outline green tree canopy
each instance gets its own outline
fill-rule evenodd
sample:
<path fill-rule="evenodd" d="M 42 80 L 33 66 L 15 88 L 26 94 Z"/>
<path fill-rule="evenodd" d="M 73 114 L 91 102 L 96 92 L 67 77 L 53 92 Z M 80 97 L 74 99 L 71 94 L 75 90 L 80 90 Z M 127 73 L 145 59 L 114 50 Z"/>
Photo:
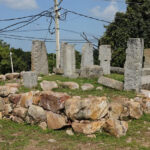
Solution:
<path fill-rule="evenodd" d="M 103 36 L 100 40 L 99 44 L 110 44 L 112 48 L 113 52 L 112 57 L 112 66 L 117 66 L 122 67 L 124 66 L 125 58 L 125 52 L 127 44 L 128 39 L 131 38 L 143 38 L 145 43 L 145 48 L 149 48 L 150 46 L 150 8 L 150 0 L 126 0 L 127 4 L 127 9 L 125 13 L 120 12 L 116 13 L 116 14 L 115 18 L 113 22 L 107 26 L 105 26 L 106 30 L 106 31 Z"/>

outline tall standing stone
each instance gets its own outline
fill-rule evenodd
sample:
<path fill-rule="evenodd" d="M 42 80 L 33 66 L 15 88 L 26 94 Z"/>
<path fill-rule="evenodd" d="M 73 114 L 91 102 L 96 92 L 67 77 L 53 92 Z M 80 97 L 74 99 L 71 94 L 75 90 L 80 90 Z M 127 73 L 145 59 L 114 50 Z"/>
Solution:
<path fill-rule="evenodd" d="M 81 65 L 81 69 L 85 68 L 86 67 L 92 66 L 94 61 L 93 58 L 93 45 L 90 43 L 85 43 L 82 48 L 82 54 Z"/>
<path fill-rule="evenodd" d="M 144 58 L 145 56 L 144 64 L 144 68 L 150 68 L 150 49 L 144 49 Z"/>
<path fill-rule="evenodd" d="M 111 46 L 109 45 L 101 45 L 99 49 L 99 55 L 100 65 L 103 69 L 103 74 L 105 75 L 110 74 L 110 70 L 111 56 Z"/>
<path fill-rule="evenodd" d="M 126 54 L 125 70 L 124 77 L 125 78 L 124 89 L 129 91 L 130 90 L 135 90 L 136 92 L 140 92 L 141 86 L 142 67 L 143 57 L 144 44 L 144 40 L 139 38 L 130 38 L 128 41 L 127 45 Z"/>
<path fill-rule="evenodd" d="M 66 43 L 62 43 L 61 50 L 61 69 L 63 70 L 64 74 L 64 76 L 69 77 L 74 77 L 75 75 L 76 68 L 75 57 L 75 50 L 74 45 L 73 45 Z"/>
<path fill-rule="evenodd" d="M 38 74 L 42 74 L 47 75 L 48 73 L 48 65 L 47 52 L 46 48 L 45 43 L 44 41 L 34 40 L 36 41 L 32 41 L 32 45 L 31 58 L 31 66 L 32 64 L 31 68 L 33 72 L 34 71 Z"/>

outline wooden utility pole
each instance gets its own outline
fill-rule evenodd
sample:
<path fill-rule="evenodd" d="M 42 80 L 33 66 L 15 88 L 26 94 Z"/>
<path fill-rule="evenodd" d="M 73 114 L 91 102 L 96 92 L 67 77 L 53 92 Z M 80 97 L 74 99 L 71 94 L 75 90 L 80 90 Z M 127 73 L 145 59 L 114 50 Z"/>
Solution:
<path fill-rule="evenodd" d="M 60 68 L 60 36 L 59 33 L 60 35 L 59 30 L 59 17 L 58 4 L 58 0 L 54 0 L 55 8 L 55 24 L 56 38 L 56 68 Z"/>
<path fill-rule="evenodd" d="M 10 50 L 10 55 L 11 67 L 12 73 L 14 73 L 13 63 L 12 56 L 12 52 Z"/>

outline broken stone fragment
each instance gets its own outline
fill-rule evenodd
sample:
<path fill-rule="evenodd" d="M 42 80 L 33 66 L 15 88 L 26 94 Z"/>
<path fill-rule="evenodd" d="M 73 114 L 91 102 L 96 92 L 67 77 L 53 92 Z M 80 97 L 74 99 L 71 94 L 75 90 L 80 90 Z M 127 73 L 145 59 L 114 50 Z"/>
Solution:
<path fill-rule="evenodd" d="M 115 119 L 111 118 L 107 120 L 105 124 L 104 129 L 106 131 L 112 135 L 118 137 L 118 138 L 122 136 L 125 136 L 128 129 L 128 123 L 124 121 L 122 121 Z"/>
<path fill-rule="evenodd" d="M 78 89 L 79 89 L 79 84 L 75 82 L 59 82 L 59 85 L 64 88 L 68 88 L 73 90 Z"/>
<path fill-rule="evenodd" d="M 92 84 L 86 83 L 82 85 L 81 88 L 83 91 L 91 90 L 95 88 L 94 87 Z"/>
<path fill-rule="evenodd" d="M 27 113 L 27 109 L 22 107 L 17 107 L 19 108 L 15 108 L 13 111 L 13 114 L 16 116 L 21 117 L 23 120 L 25 118 Z"/>
<path fill-rule="evenodd" d="M 68 117 L 57 114 L 54 113 L 49 111 L 48 113 L 47 111 L 47 120 L 48 128 L 51 129 L 61 129 L 63 127 L 68 126 L 67 119 L 67 118 Z"/>
<path fill-rule="evenodd" d="M 45 80 L 41 82 L 40 85 L 43 91 L 49 91 L 53 89 L 58 88 L 58 86 L 56 82 L 54 81 L 45 81 Z"/>
<path fill-rule="evenodd" d="M 67 117 L 73 120 L 86 120 L 90 119 L 93 120 L 97 120 L 103 118 L 108 112 L 108 102 L 106 97 L 93 97 L 85 98 L 81 99 L 80 97 L 75 97 L 68 99 L 65 103 L 65 110 Z"/>
<path fill-rule="evenodd" d="M 64 109 L 64 104 L 67 99 L 71 97 L 67 94 L 65 93 L 54 92 L 50 91 L 44 91 L 46 92 L 42 92 L 40 96 L 40 107 L 41 105 L 44 109 L 49 110 L 55 113 L 63 109 Z"/>
<path fill-rule="evenodd" d="M 92 134 L 96 132 L 101 130 L 103 127 L 105 123 L 105 120 L 100 120 L 98 121 L 85 122 L 87 121 L 80 122 L 78 123 L 79 122 L 74 122 L 72 123 L 72 127 L 75 132 L 86 134 Z"/>

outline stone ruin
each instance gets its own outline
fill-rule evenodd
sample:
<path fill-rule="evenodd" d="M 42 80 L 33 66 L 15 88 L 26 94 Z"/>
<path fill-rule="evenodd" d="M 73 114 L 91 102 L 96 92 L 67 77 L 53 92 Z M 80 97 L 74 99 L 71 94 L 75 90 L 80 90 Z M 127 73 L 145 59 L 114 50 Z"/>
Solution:
<path fill-rule="evenodd" d="M 109 45 L 101 45 L 99 48 L 99 55 L 100 65 L 103 69 L 104 76 L 105 75 L 110 74 L 110 70 L 111 56 L 111 46 Z"/>
<path fill-rule="evenodd" d="M 140 92 L 142 83 L 142 68 L 143 56 L 144 44 L 144 40 L 139 38 L 131 38 L 128 40 L 126 52 L 126 58 L 125 67 L 124 80 L 125 80 L 124 87 L 125 90 L 135 90 L 136 92 Z"/>
<path fill-rule="evenodd" d="M 66 43 L 62 43 L 61 46 L 61 54 L 60 52 L 61 56 L 61 68 L 63 71 L 64 72 L 64 76 L 68 77 L 72 77 L 76 76 L 76 65 L 75 54 L 75 50 L 74 45 L 73 45 Z"/>
<path fill-rule="evenodd" d="M 48 65 L 47 52 L 46 48 L 45 43 L 44 41 L 34 40 L 36 41 L 32 41 L 32 45 L 31 56 L 31 70 L 37 72 L 35 73 L 40 74 L 47 75 L 49 73 L 48 69 Z"/>
<path fill-rule="evenodd" d="M 90 43 L 85 43 L 82 48 L 82 54 L 81 65 L 81 69 L 86 68 L 84 67 L 88 67 L 94 65 L 93 52 L 93 45 Z"/>

